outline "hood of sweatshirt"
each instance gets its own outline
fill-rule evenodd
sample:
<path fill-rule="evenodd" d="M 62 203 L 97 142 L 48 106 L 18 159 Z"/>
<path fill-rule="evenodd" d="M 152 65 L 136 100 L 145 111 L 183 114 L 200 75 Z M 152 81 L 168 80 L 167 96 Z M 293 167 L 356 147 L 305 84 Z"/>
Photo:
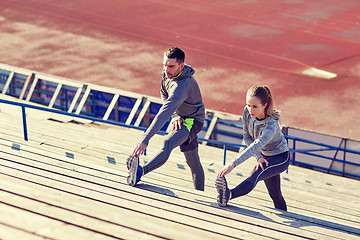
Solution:
<path fill-rule="evenodd" d="M 177 78 L 173 78 L 173 80 L 179 80 L 190 77 L 195 73 L 195 70 L 190 66 L 185 64 L 181 74 Z"/>

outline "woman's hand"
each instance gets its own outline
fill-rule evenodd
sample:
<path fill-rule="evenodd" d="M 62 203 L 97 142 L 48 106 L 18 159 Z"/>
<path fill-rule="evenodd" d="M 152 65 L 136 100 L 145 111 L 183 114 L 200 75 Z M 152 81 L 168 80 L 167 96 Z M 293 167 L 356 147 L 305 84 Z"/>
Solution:
<path fill-rule="evenodd" d="M 269 163 L 268 162 L 265 158 L 261 157 L 257 160 L 257 163 L 254 168 L 256 170 L 260 169 L 259 168 L 259 165 L 263 171 L 264 169 L 263 163 L 264 164 L 265 164 L 267 167 Z"/>
<path fill-rule="evenodd" d="M 235 164 L 232 162 L 231 162 L 225 166 L 218 172 L 217 177 L 222 177 L 229 173 L 235 168 Z"/>

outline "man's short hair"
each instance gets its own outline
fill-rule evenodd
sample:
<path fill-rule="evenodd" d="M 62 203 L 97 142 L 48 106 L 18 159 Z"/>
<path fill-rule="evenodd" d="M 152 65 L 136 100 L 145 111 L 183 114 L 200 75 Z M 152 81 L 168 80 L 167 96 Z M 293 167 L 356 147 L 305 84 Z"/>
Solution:
<path fill-rule="evenodd" d="M 185 54 L 182 49 L 181 49 L 178 47 L 171 47 L 165 51 L 164 54 L 166 57 L 171 58 L 175 58 L 176 60 L 179 64 L 184 62 L 185 60 Z"/>

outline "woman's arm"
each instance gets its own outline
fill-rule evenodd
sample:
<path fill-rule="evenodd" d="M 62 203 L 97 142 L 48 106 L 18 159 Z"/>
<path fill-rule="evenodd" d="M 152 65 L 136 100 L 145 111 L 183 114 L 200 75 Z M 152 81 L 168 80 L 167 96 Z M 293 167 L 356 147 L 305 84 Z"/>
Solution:
<path fill-rule="evenodd" d="M 269 121 L 266 125 L 261 134 L 259 138 L 254 140 L 252 143 L 237 156 L 235 158 L 233 161 L 235 165 L 236 166 L 240 164 L 252 156 L 260 156 L 256 158 L 259 159 L 262 155 L 261 156 L 261 151 L 264 146 L 268 144 L 275 135 L 276 131 L 276 122 L 274 121 Z"/>
<path fill-rule="evenodd" d="M 249 125 L 251 122 L 252 121 L 247 108 L 246 106 L 243 111 L 243 138 L 246 146 L 249 146 L 254 140 L 249 133 Z"/>

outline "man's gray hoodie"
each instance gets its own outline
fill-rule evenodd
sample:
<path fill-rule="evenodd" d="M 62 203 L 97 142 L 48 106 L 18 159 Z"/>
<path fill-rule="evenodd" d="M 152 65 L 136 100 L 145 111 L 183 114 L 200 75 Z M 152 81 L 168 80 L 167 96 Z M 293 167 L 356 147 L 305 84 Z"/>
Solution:
<path fill-rule="evenodd" d="M 267 117 L 263 120 L 259 120 L 251 117 L 247 107 L 245 107 L 243 113 L 243 122 L 244 120 L 243 128 L 244 132 L 243 136 L 247 148 L 240 153 L 233 161 L 237 165 L 238 165 L 246 160 L 253 155 L 257 159 L 263 155 L 267 156 L 271 156 L 279 154 L 285 152 L 289 150 L 287 142 L 280 128 L 279 121 L 280 114 L 276 113 L 271 117 Z"/>
<path fill-rule="evenodd" d="M 151 124 L 139 142 L 147 145 L 151 137 L 157 133 L 173 115 L 173 120 L 180 119 L 192 118 L 203 123 L 205 118 L 205 108 L 202 99 L 200 89 L 193 75 L 195 71 L 191 66 L 185 65 L 181 74 L 176 78 L 168 79 L 164 71 L 161 86 L 161 97 L 163 104 L 156 116 L 154 118 Z"/>

